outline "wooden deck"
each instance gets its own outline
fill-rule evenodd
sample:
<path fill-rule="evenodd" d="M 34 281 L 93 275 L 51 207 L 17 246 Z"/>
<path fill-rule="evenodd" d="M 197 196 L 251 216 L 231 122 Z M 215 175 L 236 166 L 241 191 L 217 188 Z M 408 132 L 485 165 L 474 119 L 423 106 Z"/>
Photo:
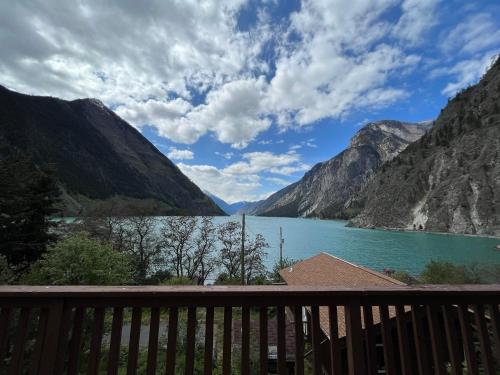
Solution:
<path fill-rule="evenodd" d="M 208 375 L 215 373 L 230 374 L 236 363 L 241 374 L 250 374 L 250 368 L 259 369 L 261 374 L 269 373 L 267 325 L 270 318 L 277 320 L 277 371 L 281 374 L 289 373 L 290 367 L 286 362 L 286 318 L 295 323 L 295 373 L 302 374 L 310 368 L 313 374 L 376 374 L 383 370 L 388 374 L 481 374 L 493 375 L 500 371 L 500 285 L 469 286 L 400 286 L 365 288 L 276 286 L 215 287 L 151 286 L 0 286 L 0 374 L 101 374 L 117 374 L 121 368 L 128 374 L 193 374 L 199 371 Z M 319 309 L 322 305 L 329 309 L 332 323 L 327 333 L 322 331 L 319 322 Z M 346 337 L 339 338 L 336 322 L 338 305 L 345 311 Z M 233 318 L 241 321 L 241 341 L 236 352 L 232 342 Z M 304 337 L 302 307 L 308 307 L 310 335 Z M 124 345 L 121 334 L 125 323 L 131 335 Z M 144 339 L 144 325 L 148 326 L 147 349 L 138 343 Z M 214 338 L 220 327 L 221 344 L 214 349 Z M 374 306 L 380 314 L 380 324 L 373 324 Z M 250 329 L 250 322 L 258 320 L 259 334 Z M 396 318 L 390 319 L 388 309 L 396 310 Z M 382 346 L 382 359 L 376 352 Z M 293 312 L 300 315 L 297 320 L 292 316 Z M 310 347 L 311 355 L 304 355 Z"/>

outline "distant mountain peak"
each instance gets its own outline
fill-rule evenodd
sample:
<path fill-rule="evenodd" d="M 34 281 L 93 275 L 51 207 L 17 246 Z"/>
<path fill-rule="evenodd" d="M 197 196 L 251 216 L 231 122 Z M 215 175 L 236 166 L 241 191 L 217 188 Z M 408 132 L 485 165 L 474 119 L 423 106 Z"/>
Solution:
<path fill-rule="evenodd" d="M 246 213 L 251 210 L 254 205 L 259 202 L 247 201 L 240 201 L 229 203 L 214 194 L 213 194 L 208 191 L 204 190 L 204 193 L 208 195 L 224 212 L 230 215 L 235 214 L 239 214 Z"/>
<path fill-rule="evenodd" d="M 89 102 L 96 106 L 100 107 L 100 108 L 105 110 L 109 110 L 107 106 L 99 99 L 95 98 L 89 98 L 88 101 Z"/>
<path fill-rule="evenodd" d="M 317 164 L 305 174 L 301 180 L 288 186 L 272 195 L 267 199 L 255 205 L 252 214 L 271 216 L 298 216 L 328 218 L 345 218 L 352 214 L 346 210 L 347 202 L 366 185 L 372 174 L 380 165 L 393 158 L 403 150 L 411 143 L 419 139 L 427 130 L 429 126 L 392 120 L 379 120 L 367 124 L 352 137 L 348 148 L 329 160 Z"/>
<path fill-rule="evenodd" d="M 429 123 L 432 127 L 421 140 L 410 145 L 393 160 L 380 169 L 360 194 L 361 213 L 351 221 L 355 225 L 365 227 L 379 227 L 500 236 L 500 59 L 496 61 L 478 84 L 465 89 L 450 100 L 437 119 Z"/>

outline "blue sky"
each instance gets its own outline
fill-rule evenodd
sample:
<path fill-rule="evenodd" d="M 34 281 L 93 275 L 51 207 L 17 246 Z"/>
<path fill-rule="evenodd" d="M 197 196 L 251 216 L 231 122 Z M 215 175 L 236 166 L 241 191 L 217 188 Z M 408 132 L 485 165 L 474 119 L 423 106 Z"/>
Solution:
<path fill-rule="evenodd" d="M 365 123 L 382 119 L 421 121 L 435 118 L 448 99 L 463 87 L 476 82 L 500 50 L 500 5 L 497 1 L 415 0 L 211 1 L 94 2 L 34 1 L 0 4 L 0 49 L 10 52 L 0 58 L 0 83 L 16 91 L 67 98 L 96 97 L 137 128 L 199 186 L 230 202 L 260 199 L 298 179 L 316 163 L 330 158 L 344 149 L 355 132 Z"/>

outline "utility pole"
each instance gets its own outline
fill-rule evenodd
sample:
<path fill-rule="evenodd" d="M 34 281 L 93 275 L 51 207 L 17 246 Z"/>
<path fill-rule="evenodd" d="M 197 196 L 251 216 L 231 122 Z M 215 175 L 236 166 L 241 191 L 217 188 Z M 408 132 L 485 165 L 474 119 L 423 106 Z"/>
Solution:
<path fill-rule="evenodd" d="M 245 213 L 243 213 L 242 220 L 242 229 L 241 250 L 241 254 L 240 258 L 241 268 L 241 284 L 245 286 L 245 262 L 244 264 L 245 253 Z"/>
<path fill-rule="evenodd" d="M 284 240 L 282 236 L 282 227 L 280 227 L 280 269 L 283 269 L 283 246 Z"/>

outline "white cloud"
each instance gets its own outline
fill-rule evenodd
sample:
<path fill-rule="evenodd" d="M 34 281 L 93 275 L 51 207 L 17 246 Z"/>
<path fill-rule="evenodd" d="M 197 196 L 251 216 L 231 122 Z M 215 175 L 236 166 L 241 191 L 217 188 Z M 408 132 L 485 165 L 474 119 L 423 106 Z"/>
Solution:
<path fill-rule="evenodd" d="M 442 94 L 450 97 L 457 93 L 460 90 L 476 82 L 485 73 L 492 63 L 495 56 L 494 52 L 490 52 L 477 59 L 462 60 L 451 67 L 446 67 L 434 69 L 430 74 L 431 78 L 442 76 L 449 76 L 454 77 L 452 82 L 448 83 L 446 87 L 442 90 Z"/>
<path fill-rule="evenodd" d="M 441 44 L 442 48 L 446 53 L 453 54 L 457 54 L 457 52 L 473 54 L 488 49 L 500 46 L 500 29 L 498 26 L 498 20 L 495 20 L 490 14 L 484 13 L 478 13 L 470 16 L 456 26 L 446 35 Z"/>
<path fill-rule="evenodd" d="M 416 41 L 432 23 L 434 0 L 404 0 L 400 19 L 395 21 L 384 20 L 383 16 L 399 4 L 398 0 L 304 0 L 299 11 L 292 14 L 289 23 L 274 24 L 266 9 L 258 11 L 257 23 L 247 31 L 238 30 L 237 23 L 239 13 L 248 1 L 189 1 L 140 3 L 113 1 L 71 4 L 62 0 L 34 0 L 30 2 L 0 2 L 0 49 L 10 52 L 1 57 L 0 73 L 4 85 L 23 92 L 54 95 L 69 99 L 80 97 L 97 97 L 116 108 L 116 112 L 137 127 L 147 124 L 156 127 L 160 135 L 180 143 L 191 144 L 206 135 L 212 135 L 220 142 L 242 149 L 271 126 L 271 119 L 277 118 L 280 127 L 307 126 L 322 118 L 339 118 L 360 107 L 378 107 L 388 105 L 406 96 L 405 90 L 390 86 L 391 78 L 413 68 L 419 57 L 406 53 L 401 46 L 387 46 L 387 36 L 396 34 L 408 41 Z M 261 54 L 264 47 L 273 49 L 271 61 Z M 262 75 L 271 73 L 268 81 Z"/>
<path fill-rule="evenodd" d="M 318 147 L 316 143 L 314 143 L 315 141 L 314 139 L 310 139 L 304 142 L 305 146 L 312 148 L 316 148 Z"/>
<path fill-rule="evenodd" d="M 232 81 L 215 90 L 209 92 L 206 99 L 206 104 L 200 105 L 176 121 L 166 123 L 159 126 L 159 133 L 179 142 L 193 143 L 201 136 L 210 131 L 214 133 L 217 139 L 223 143 L 229 143 L 235 148 L 243 148 L 260 133 L 268 129 L 271 124 L 270 120 L 266 118 L 262 106 L 262 101 L 265 94 L 266 83 L 263 77 L 255 79 L 245 79 Z"/>
<path fill-rule="evenodd" d="M 286 186 L 290 184 L 290 182 L 284 179 L 276 177 L 267 177 L 266 180 L 276 185 L 282 186 Z"/>
<path fill-rule="evenodd" d="M 253 152 L 242 154 L 243 161 L 235 162 L 221 169 L 211 165 L 189 165 L 182 163 L 178 164 L 179 168 L 194 182 L 204 190 L 209 191 L 228 202 L 247 200 L 253 201 L 263 199 L 270 195 L 273 191 L 261 191 L 265 190 L 262 180 L 268 181 L 276 185 L 284 186 L 290 183 L 286 180 L 276 175 L 287 176 L 291 176 L 298 172 L 303 172 L 311 167 L 301 161 L 300 155 L 292 151 L 284 154 L 276 154 L 267 151 L 265 152 Z"/>
<path fill-rule="evenodd" d="M 272 173 L 282 175 L 290 175 L 296 172 L 308 170 L 310 166 L 300 161 L 300 155 L 293 151 L 283 154 L 275 154 L 266 150 L 265 152 L 256 152 L 244 153 L 242 156 L 245 161 L 236 162 L 224 168 L 224 172 L 234 175 L 238 175 L 257 174 L 263 172 Z"/>
<path fill-rule="evenodd" d="M 233 152 L 229 152 L 223 153 L 216 151 L 215 154 L 222 157 L 227 160 L 231 159 L 234 155 L 234 153 Z"/>
<path fill-rule="evenodd" d="M 236 98 L 244 89 L 231 81 L 245 81 L 243 76 L 251 72 L 268 71 L 267 62 L 257 59 L 262 45 L 272 34 L 266 25 L 259 25 L 249 32 L 237 31 L 237 15 L 246 1 L 206 1 L 202 4 L 192 1 L 139 3 L 115 1 L 71 4 L 62 0 L 34 1 L 27 3 L 0 3 L 0 49 L 10 51 L 0 61 L 0 74 L 3 84 L 18 91 L 57 96 L 69 99 L 80 97 L 97 97 L 109 105 L 117 106 L 117 113 L 138 127 L 147 124 L 157 127 L 161 135 L 180 142 L 193 143 L 203 134 L 214 132 L 220 141 L 243 146 L 259 132 L 268 127 L 268 120 L 259 118 L 260 112 L 252 112 L 249 108 L 255 101 L 231 111 L 232 95 Z M 193 94 L 202 94 L 209 91 L 206 105 L 194 109 L 190 102 Z M 205 116 L 209 112 L 214 124 L 194 124 L 199 115 Z M 241 122 L 240 129 L 227 129 L 230 121 Z"/>
<path fill-rule="evenodd" d="M 186 149 L 184 150 L 179 149 L 172 147 L 171 147 L 169 152 L 167 155 L 168 158 L 175 160 L 190 160 L 194 158 L 194 153 L 191 151 Z"/>
<path fill-rule="evenodd" d="M 423 37 L 429 30 L 433 26 L 437 23 L 436 8 L 440 0 L 404 0 L 401 6 L 402 14 L 395 27 L 392 31 L 392 35 L 395 37 L 413 45 L 419 44 L 423 41 Z"/>
<path fill-rule="evenodd" d="M 388 86 L 389 79 L 392 75 L 412 67 L 419 61 L 419 56 L 407 55 L 400 47 L 384 44 L 382 38 L 390 32 L 391 26 L 378 17 L 394 5 L 395 1 L 377 1 L 353 1 L 349 2 L 335 1 L 305 1 L 302 5 L 301 11 L 293 15 L 291 30 L 300 36 L 300 43 L 284 48 L 276 64 L 276 73 L 271 81 L 269 91 L 265 101 L 266 107 L 276 115 L 281 126 L 307 126 L 320 119 L 330 117 L 338 118 L 361 106 L 368 107 L 377 107 L 389 104 L 405 96 L 405 92 L 401 89 Z"/>
<path fill-rule="evenodd" d="M 152 99 L 142 102 L 128 100 L 126 104 L 124 102 L 114 111 L 120 116 L 131 123 L 140 126 L 150 124 L 158 125 L 175 119 L 187 113 L 193 106 L 187 101 L 181 98 L 177 98 L 172 100 L 162 100 Z"/>
<path fill-rule="evenodd" d="M 12 86 L 28 87 L 39 92 L 73 98 L 77 96 L 98 96 L 103 99 L 119 102 L 128 97 L 143 99 L 169 90 L 188 95 L 188 86 L 204 87 L 222 80 L 224 76 L 235 75 L 243 68 L 254 63 L 259 47 L 254 36 L 236 31 L 236 16 L 244 2 L 240 1 L 213 2 L 209 0 L 201 6 L 196 2 L 153 2 L 146 4 L 116 1 L 86 3 L 76 6 L 63 0 L 35 1 L 29 3 L 1 4 L 0 11 L 2 15 L 0 44 L 3 49 L 8 48 L 11 53 L 2 59 L 2 73 Z M 37 72 L 31 76 L 22 76 L 23 73 Z M 106 77 L 106 83 L 96 75 Z"/>
<path fill-rule="evenodd" d="M 230 174 L 213 166 L 207 165 L 187 165 L 179 162 L 178 166 L 184 174 L 186 174 L 192 181 L 203 189 L 212 193 L 230 203 L 242 200 L 252 201 L 262 199 L 262 194 L 255 193 L 255 190 L 261 187 L 260 179 L 258 175 L 244 177 Z"/>
<path fill-rule="evenodd" d="M 298 144 L 294 144 L 289 147 L 290 152 L 291 151 L 295 151 L 300 149 L 304 147 L 315 148 L 319 147 L 314 143 L 315 141 L 315 139 L 314 138 L 310 138 L 310 139 L 302 141 Z"/>

